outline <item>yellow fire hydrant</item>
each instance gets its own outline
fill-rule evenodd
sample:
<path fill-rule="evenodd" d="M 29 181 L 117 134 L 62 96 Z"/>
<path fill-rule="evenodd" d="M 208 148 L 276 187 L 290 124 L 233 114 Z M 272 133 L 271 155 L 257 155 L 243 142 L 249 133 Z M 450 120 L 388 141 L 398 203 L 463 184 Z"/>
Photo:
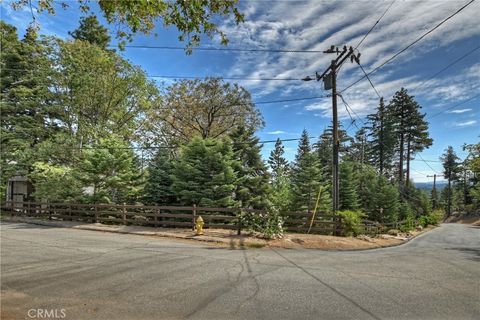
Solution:
<path fill-rule="evenodd" d="M 204 221 L 202 217 L 200 216 L 196 219 L 195 230 L 195 235 L 203 235 L 203 231 Z"/>

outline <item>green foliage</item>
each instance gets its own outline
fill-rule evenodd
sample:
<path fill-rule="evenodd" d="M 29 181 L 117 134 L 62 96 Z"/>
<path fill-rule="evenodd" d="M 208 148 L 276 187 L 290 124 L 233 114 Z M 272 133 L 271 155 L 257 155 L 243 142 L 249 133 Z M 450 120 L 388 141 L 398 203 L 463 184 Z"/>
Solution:
<path fill-rule="evenodd" d="M 344 211 L 338 211 L 339 216 L 341 216 L 345 235 L 348 236 L 355 236 L 359 234 L 361 230 L 362 218 L 364 215 L 360 212 L 358 211 L 346 210 Z"/>
<path fill-rule="evenodd" d="M 425 114 L 420 114 L 421 106 L 415 101 L 414 97 L 409 95 L 406 89 L 402 88 L 397 91 L 391 101 L 389 107 L 392 116 L 394 120 L 393 126 L 393 130 L 397 138 L 397 147 L 399 151 L 399 175 L 398 179 L 401 185 L 409 183 L 409 173 L 410 168 L 409 163 L 414 154 L 422 151 L 432 145 L 433 141 L 429 136 L 428 129 L 428 123 L 424 120 Z M 405 178 L 403 165 L 406 161 L 407 169 Z"/>
<path fill-rule="evenodd" d="M 233 153 L 230 141 L 226 140 L 204 139 L 197 137 L 181 149 L 180 156 L 174 165 L 172 190 L 178 197 L 181 203 L 185 205 L 191 205 L 195 204 L 199 206 L 212 207 L 236 207 L 240 204 L 234 200 L 234 193 L 237 177 L 233 168 L 236 165 L 233 159 Z"/>
<path fill-rule="evenodd" d="M 172 160 L 171 151 L 165 148 L 160 148 L 155 155 L 148 168 L 148 175 L 144 189 L 144 194 L 143 199 L 147 204 L 168 205 L 176 204 L 176 197 L 172 190 L 173 179 L 172 178 L 174 164 Z"/>
<path fill-rule="evenodd" d="M 231 17 L 233 22 L 238 24 L 244 21 L 244 16 L 237 10 L 238 0 L 227 0 L 185 1 L 181 0 L 169 1 L 164 0 L 152 1 L 124 1 L 98 0 L 98 5 L 108 23 L 117 27 L 117 38 L 121 40 L 120 45 L 124 45 L 126 41 L 131 41 L 135 33 L 151 34 L 160 18 L 165 27 L 176 26 L 180 33 L 179 41 L 188 40 L 188 47 L 199 45 L 202 34 L 212 38 L 219 35 L 223 44 L 227 44 L 228 40 L 225 34 L 219 29 L 214 21 Z M 37 0 L 37 12 L 45 11 L 51 14 L 55 14 L 56 10 L 53 0 Z M 90 11 L 91 0 L 77 0 L 81 12 L 86 13 Z M 14 9 L 18 10 L 30 4 L 30 0 L 14 0 L 11 5 Z M 72 2 L 64 0 L 59 2 L 63 9 L 71 8 Z"/>
<path fill-rule="evenodd" d="M 423 227 L 427 227 L 429 225 L 437 225 L 443 221 L 444 215 L 445 214 L 443 210 L 439 209 L 433 211 L 429 214 L 420 216 L 418 220 L 420 225 Z"/>
<path fill-rule="evenodd" d="M 87 17 L 81 17 L 79 27 L 74 31 L 69 33 L 74 39 L 79 40 L 86 41 L 90 43 L 98 46 L 103 49 L 107 48 L 110 42 L 110 37 L 107 29 L 100 24 L 95 16 L 92 15 Z"/>
<path fill-rule="evenodd" d="M 246 208 L 265 209 L 269 204 L 269 197 L 271 192 L 270 183 L 270 175 L 264 162 L 261 157 L 261 147 L 258 143 L 259 139 L 255 137 L 253 129 L 247 129 L 243 126 L 239 126 L 231 133 L 230 137 L 233 142 L 232 147 L 234 160 L 233 165 L 237 178 L 235 185 L 235 195 L 234 199 L 239 203 L 240 207 Z"/>
<path fill-rule="evenodd" d="M 72 169 L 68 167 L 55 165 L 51 165 L 47 163 L 37 162 L 33 166 L 33 170 L 29 177 L 33 182 L 35 192 L 33 195 L 37 201 L 48 202 L 72 202 L 78 199 L 82 196 L 82 191 L 79 183 L 72 173 Z"/>
<path fill-rule="evenodd" d="M 273 208 L 277 209 L 282 215 L 284 215 L 291 210 L 292 198 L 292 192 L 291 185 L 290 181 L 288 177 L 281 177 L 276 179 L 272 186 L 272 190 L 270 198 Z"/>
<path fill-rule="evenodd" d="M 356 190 L 357 188 L 353 173 L 353 164 L 348 162 L 343 162 L 340 166 L 340 180 L 341 182 L 339 186 L 340 210 L 354 210 L 358 209 L 358 198 Z"/>
<path fill-rule="evenodd" d="M 111 137 L 100 140 L 99 144 L 95 145 L 90 149 L 87 148 L 79 158 L 73 172 L 75 178 L 85 187 L 90 187 L 93 191 L 89 194 L 85 195 L 86 201 L 94 203 L 132 203 L 137 200 L 143 183 L 142 175 L 138 170 L 139 167 L 132 150 L 128 148 L 128 144 L 117 138 Z"/>
<path fill-rule="evenodd" d="M 409 204 L 405 202 L 402 202 L 399 207 L 399 220 L 404 221 L 406 222 L 399 228 L 403 232 L 407 232 L 414 229 L 415 225 L 415 221 L 413 212 Z"/>
<path fill-rule="evenodd" d="M 306 210 L 313 211 L 318 191 L 323 179 L 318 164 L 317 157 L 312 153 L 307 131 L 304 129 L 300 142 L 293 166 L 291 171 L 292 195 L 292 206 L 293 210 L 298 211 Z M 324 197 L 320 203 L 322 204 L 318 211 L 330 211 L 328 196 L 325 192 Z"/>
<path fill-rule="evenodd" d="M 385 107 L 383 98 L 381 98 L 379 106 L 376 113 L 368 115 L 368 123 L 367 128 L 369 132 L 368 135 L 370 138 L 370 146 L 367 151 L 370 161 L 375 167 L 381 175 L 391 172 L 395 153 L 396 138 L 393 129 L 393 127 L 395 120 L 388 108 Z"/>
<path fill-rule="evenodd" d="M 357 193 L 358 195 L 360 208 L 365 212 L 370 220 L 386 223 L 395 222 L 398 220 L 399 201 L 399 195 L 398 188 L 391 183 L 383 176 L 378 176 L 373 167 L 366 165 L 361 166 L 356 166 L 355 180 L 357 181 Z"/>
<path fill-rule="evenodd" d="M 279 211 L 274 208 L 270 207 L 266 213 L 255 213 L 243 212 L 236 218 L 241 219 L 243 227 L 251 231 L 260 233 L 264 238 L 269 239 L 274 239 L 283 237 L 284 231 L 283 226 L 286 219 L 281 215 Z"/>
<path fill-rule="evenodd" d="M 271 152 L 268 161 L 269 166 L 270 164 L 272 179 L 273 183 L 275 183 L 279 180 L 283 179 L 288 175 L 289 165 L 288 161 L 284 157 L 284 147 L 281 140 L 278 138 L 275 144 L 275 148 Z"/>
<path fill-rule="evenodd" d="M 258 129 L 263 126 L 263 119 L 260 113 L 253 103 L 250 93 L 245 89 L 237 84 L 228 83 L 219 78 L 207 78 L 203 80 L 185 80 L 179 81 L 166 88 L 164 97 L 161 102 L 161 108 L 152 109 L 148 114 L 150 125 L 154 133 L 160 131 L 167 137 L 169 144 L 186 144 L 193 138 L 198 136 L 204 139 L 211 138 L 215 139 L 229 136 L 237 127 L 242 126 L 248 131 Z"/>

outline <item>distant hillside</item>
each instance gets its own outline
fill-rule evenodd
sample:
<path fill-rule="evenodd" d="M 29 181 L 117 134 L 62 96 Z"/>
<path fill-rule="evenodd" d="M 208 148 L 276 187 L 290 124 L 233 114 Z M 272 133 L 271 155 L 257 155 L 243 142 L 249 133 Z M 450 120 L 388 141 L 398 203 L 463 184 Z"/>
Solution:
<path fill-rule="evenodd" d="M 415 183 L 415 186 L 420 189 L 425 190 L 431 190 L 433 187 L 433 182 L 417 182 L 419 183 Z M 447 181 L 440 181 L 436 183 L 436 189 L 440 191 L 444 189 L 447 184 Z"/>

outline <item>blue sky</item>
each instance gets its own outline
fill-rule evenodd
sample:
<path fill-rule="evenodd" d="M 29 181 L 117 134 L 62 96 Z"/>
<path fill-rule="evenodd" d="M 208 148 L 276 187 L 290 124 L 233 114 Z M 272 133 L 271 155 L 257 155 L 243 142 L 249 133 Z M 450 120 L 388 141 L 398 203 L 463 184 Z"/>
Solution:
<path fill-rule="evenodd" d="M 420 155 L 428 164 L 417 158 L 412 162 L 412 177 L 416 182 L 431 181 L 426 175 L 441 173 L 442 168 L 438 158 L 449 145 L 453 145 L 460 157 L 466 156 L 460 147 L 465 143 L 478 142 L 480 133 L 480 49 L 433 78 L 428 79 L 450 63 L 480 45 L 480 26 L 477 19 L 480 14 L 480 1 L 476 1 L 404 53 L 372 75 L 371 79 L 378 91 L 387 101 L 403 86 L 413 94 L 422 107 L 430 124 L 430 132 L 434 145 Z M 247 18 L 244 24 L 236 27 L 229 19 L 219 20 L 219 24 L 230 40 L 229 47 L 298 50 L 324 50 L 333 45 L 356 45 L 393 1 L 345 1 L 249 0 L 240 2 L 240 8 Z M 213 52 L 194 51 L 191 56 L 177 50 L 143 49 L 128 48 L 121 54 L 133 63 L 141 66 L 149 75 L 166 76 L 209 76 L 271 78 L 300 78 L 325 70 L 333 56 L 321 53 Z M 373 69 L 467 3 L 467 0 L 423 1 L 396 0 L 387 13 L 359 48 L 362 64 L 367 72 Z M 287 139 L 298 138 L 305 127 L 314 141 L 331 121 L 331 98 L 320 99 L 257 105 L 266 120 L 266 127 L 257 133 L 262 140 Z M 326 95 L 322 83 L 295 81 L 237 81 L 252 93 L 253 100 L 258 102 Z M 68 38 L 68 32 L 76 28 L 80 15 L 73 1 L 71 10 L 58 9 L 55 16 L 44 14 L 36 16 L 43 34 Z M 360 119 L 374 110 L 378 103 L 378 98 L 368 81 L 364 80 L 343 93 L 344 98 Z M 132 45 L 181 46 L 176 28 L 165 29 L 159 21 L 155 36 L 136 36 Z M 11 10 L 8 0 L 1 4 L 1 18 L 17 27 L 21 35 L 32 19 L 31 9 Z M 348 63 L 342 67 L 338 80 L 338 88 L 342 89 L 363 75 L 359 67 Z M 352 136 L 356 129 L 339 100 L 339 113 L 342 124 Z M 297 141 L 285 142 L 286 156 L 292 160 L 297 146 Z M 205 38 L 200 46 L 220 47 L 218 39 L 209 40 Z M 266 158 L 274 144 L 264 144 L 263 153 Z M 156 78 L 169 84 L 172 79 Z M 361 120 L 355 120 L 360 127 Z"/>

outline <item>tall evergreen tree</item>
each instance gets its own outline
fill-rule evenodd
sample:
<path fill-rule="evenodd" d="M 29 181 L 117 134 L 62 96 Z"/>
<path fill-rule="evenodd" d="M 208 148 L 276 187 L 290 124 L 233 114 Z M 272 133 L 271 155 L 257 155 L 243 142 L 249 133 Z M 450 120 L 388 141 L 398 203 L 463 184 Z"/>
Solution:
<path fill-rule="evenodd" d="M 261 156 L 261 147 L 259 144 L 259 139 L 255 135 L 254 129 L 248 129 L 244 126 L 238 126 L 230 135 L 232 142 L 234 165 L 234 170 L 236 171 L 237 179 L 235 186 L 235 195 L 234 199 L 239 202 L 241 208 L 250 208 L 263 209 L 267 207 L 269 203 L 268 199 L 271 191 L 269 182 L 270 175 L 264 162 Z"/>
<path fill-rule="evenodd" d="M 395 152 L 395 143 L 396 141 L 393 129 L 393 118 L 385 106 L 383 98 L 381 98 L 376 113 L 367 116 L 368 121 L 367 130 L 369 131 L 368 135 L 370 139 L 368 151 L 370 161 L 377 169 L 382 176 L 386 172 L 390 171 L 393 165 L 393 160 Z"/>
<path fill-rule="evenodd" d="M 144 189 L 144 201 L 149 204 L 166 205 L 171 205 L 176 203 L 176 198 L 172 191 L 172 186 L 173 182 L 172 178 L 173 170 L 173 164 L 171 152 L 165 148 L 159 148 L 148 168 L 148 177 Z"/>
<path fill-rule="evenodd" d="M 52 94 L 49 88 L 51 84 L 51 64 L 48 58 L 48 49 L 43 42 L 38 40 L 37 30 L 32 27 L 28 28 L 23 39 L 19 40 L 15 28 L 0 20 L 0 39 L 1 43 L 0 60 L 0 96 L 1 102 L 0 106 L 1 154 L 1 174 L 0 189 L 4 188 L 7 178 L 14 174 L 26 175 L 32 172 L 34 163 L 39 160 L 36 153 L 40 144 L 47 140 L 59 130 L 58 112 L 52 101 Z"/>
<path fill-rule="evenodd" d="M 350 161 L 359 162 L 357 163 L 363 164 L 367 163 L 367 156 L 369 153 L 369 144 L 367 138 L 366 128 L 362 127 L 355 133 L 355 137 L 353 138 L 348 150 L 346 157 L 343 159 L 347 158 Z"/>
<path fill-rule="evenodd" d="M 80 24 L 78 28 L 72 32 L 69 32 L 69 35 L 78 40 L 86 41 L 90 43 L 98 46 L 103 49 L 106 49 L 110 42 L 110 37 L 108 33 L 108 29 L 102 26 L 97 19 L 95 15 L 80 18 Z"/>
<path fill-rule="evenodd" d="M 275 144 L 275 149 L 271 151 L 268 161 L 269 166 L 270 164 L 272 179 L 274 182 L 287 175 L 288 173 L 289 165 L 288 160 L 284 158 L 284 147 L 281 140 L 278 138 Z"/>
<path fill-rule="evenodd" d="M 414 97 L 409 95 L 406 89 L 402 88 L 396 92 L 390 104 L 390 107 L 395 120 L 394 129 L 398 139 L 398 147 L 399 163 L 398 178 L 400 186 L 402 186 L 409 183 L 410 171 L 410 161 L 415 153 L 420 152 L 431 145 L 433 141 L 429 138 L 428 131 L 428 124 L 424 119 L 425 115 L 420 113 L 421 106 L 414 100 Z M 406 171 L 404 167 L 406 161 Z"/>
<path fill-rule="evenodd" d="M 112 136 L 101 140 L 89 150 L 88 146 L 83 152 L 78 160 L 73 173 L 77 180 L 81 182 L 83 187 L 92 187 L 92 194 L 86 198 L 88 202 L 97 203 L 121 203 L 125 202 L 132 203 L 137 200 L 143 183 L 143 176 L 139 170 L 139 166 L 135 156 L 132 150 L 128 148 L 128 144 L 117 137 Z"/>
<path fill-rule="evenodd" d="M 353 167 L 352 163 L 346 162 L 342 162 L 340 165 L 340 173 L 339 196 L 339 210 L 354 210 L 358 209 L 358 197 L 356 191 L 357 187 L 353 172 Z"/>
<path fill-rule="evenodd" d="M 444 170 L 443 173 L 448 182 L 447 188 L 447 202 L 446 206 L 447 210 L 447 215 L 451 215 L 452 199 L 453 193 L 452 186 L 452 182 L 456 181 L 458 177 L 459 167 L 458 159 L 460 160 L 456 154 L 452 146 L 449 146 L 445 151 L 445 152 L 440 159 L 442 160 Z"/>
<path fill-rule="evenodd" d="M 317 141 L 313 146 L 314 151 L 318 160 L 322 175 L 331 176 L 332 172 L 333 154 L 333 131 L 331 126 L 326 128 L 320 136 Z M 339 126 L 338 134 L 339 140 L 339 153 L 340 157 L 344 156 L 348 153 L 349 147 L 353 140 L 350 136 L 348 136 L 347 132 Z"/>
<path fill-rule="evenodd" d="M 311 211 L 314 207 L 322 178 L 316 155 L 312 153 L 307 131 L 303 130 L 294 163 L 291 171 L 292 193 L 292 206 L 295 211 L 306 210 Z M 329 202 L 328 195 L 324 192 L 324 198 L 320 200 L 321 210 L 329 210 Z"/>
<path fill-rule="evenodd" d="M 179 198 L 180 203 L 186 205 L 191 205 L 195 204 L 199 206 L 210 207 L 234 207 L 239 206 L 238 202 L 234 200 L 234 193 L 237 177 L 234 170 L 235 164 L 233 158 L 233 153 L 230 141 L 210 139 L 202 139 L 196 136 L 186 146 L 182 147 L 179 158 L 175 163 L 172 178 L 173 179 L 172 190 Z"/>

